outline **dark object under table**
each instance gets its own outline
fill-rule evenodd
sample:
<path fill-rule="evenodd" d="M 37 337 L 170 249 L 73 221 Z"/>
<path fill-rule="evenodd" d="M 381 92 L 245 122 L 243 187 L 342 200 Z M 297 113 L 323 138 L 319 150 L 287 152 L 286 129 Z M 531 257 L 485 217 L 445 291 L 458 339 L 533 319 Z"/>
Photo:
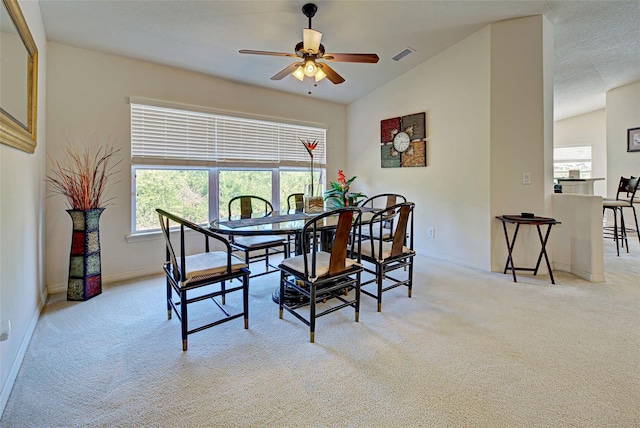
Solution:
<path fill-rule="evenodd" d="M 532 271 L 536 276 L 543 256 L 544 256 L 552 284 L 555 284 L 553 275 L 546 251 L 546 246 L 552 226 L 561 223 L 552 218 L 544 217 L 539 217 L 522 213 L 527 216 L 519 215 L 504 215 L 495 217 L 502 222 L 506 242 L 508 251 L 508 256 L 503 274 L 506 274 L 508 270 L 511 270 L 514 282 L 517 282 L 516 274 L 515 270 L 528 271 Z M 535 268 L 515 267 L 512 255 L 512 251 L 521 225 L 527 225 L 536 226 L 541 245 L 540 251 Z M 510 241 L 507 229 L 506 223 L 511 223 L 516 225 L 513 236 Z M 544 237 L 541 228 L 545 224 L 547 227 Z"/>

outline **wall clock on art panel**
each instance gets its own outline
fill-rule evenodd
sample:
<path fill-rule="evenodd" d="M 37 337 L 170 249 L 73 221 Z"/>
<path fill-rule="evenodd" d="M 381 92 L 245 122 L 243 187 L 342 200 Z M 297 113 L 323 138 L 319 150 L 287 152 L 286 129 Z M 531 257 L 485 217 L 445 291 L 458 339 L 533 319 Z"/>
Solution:
<path fill-rule="evenodd" d="M 423 112 L 405 116 L 387 119 L 381 121 L 381 137 L 380 141 L 381 159 L 381 166 L 385 168 L 408 167 L 424 167 L 427 165 L 426 150 L 426 113 Z"/>

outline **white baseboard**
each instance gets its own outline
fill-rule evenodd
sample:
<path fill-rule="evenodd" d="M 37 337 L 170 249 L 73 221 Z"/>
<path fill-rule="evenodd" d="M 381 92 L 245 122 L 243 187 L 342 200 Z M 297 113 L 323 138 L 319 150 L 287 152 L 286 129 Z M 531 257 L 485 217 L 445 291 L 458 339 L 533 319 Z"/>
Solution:
<path fill-rule="evenodd" d="M 103 284 L 108 284 L 149 276 L 155 276 L 163 273 L 162 268 L 155 267 L 153 268 L 145 268 L 124 272 L 120 272 L 116 274 L 104 275 L 102 279 Z M 67 282 L 47 285 L 48 294 L 61 293 L 67 292 Z"/>
<path fill-rule="evenodd" d="M 570 264 L 558 263 L 554 263 L 554 270 L 557 270 L 567 272 L 591 282 L 600 283 L 606 282 L 605 274 L 595 274 L 591 272 L 575 268 Z"/>
<path fill-rule="evenodd" d="M 464 258 L 455 257 L 447 255 L 437 252 L 432 252 L 422 249 L 415 249 L 417 255 L 426 257 L 438 260 L 452 263 L 458 265 L 485 271 L 491 270 L 489 265 L 474 261 Z"/>
<path fill-rule="evenodd" d="M 43 291 L 37 308 L 32 317 L 25 335 L 19 348 L 18 352 L 9 372 L 6 380 L 0 393 L 0 416 L 3 413 L 7 403 L 18 373 L 20 369 L 26 353 L 29 344 L 31 340 L 42 310 L 48 297 L 48 293 L 46 287 Z"/>

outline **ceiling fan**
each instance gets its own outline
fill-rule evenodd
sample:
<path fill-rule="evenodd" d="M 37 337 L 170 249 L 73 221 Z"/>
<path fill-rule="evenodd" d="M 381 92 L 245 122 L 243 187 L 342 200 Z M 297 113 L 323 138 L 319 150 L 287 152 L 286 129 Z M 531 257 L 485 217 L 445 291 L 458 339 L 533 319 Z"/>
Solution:
<path fill-rule="evenodd" d="M 281 80 L 287 75 L 291 74 L 299 80 L 303 81 L 305 76 L 314 78 L 316 83 L 327 77 L 333 84 L 340 84 L 346 80 L 336 72 L 327 64 L 316 60 L 342 62 L 377 63 L 380 58 L 375 54 L 353 53 L 340 53 L 326 54 L 324 46 L 321 43 L 322 33 L 313 29 L 311 24 L 312 18 L 317 11 L 317 6 L 311 2 L 302 7 L 303 14 L 309 18 L 309 29 L 303 29 L 303 41 L 296 44 L 295 49 L 295 53 L 288 53 L 240 49 L 239 53 L 250 54 L 291 57 L 301 59 L 301 61 L 293 63 L 270 78 L 273 80 Z"/>

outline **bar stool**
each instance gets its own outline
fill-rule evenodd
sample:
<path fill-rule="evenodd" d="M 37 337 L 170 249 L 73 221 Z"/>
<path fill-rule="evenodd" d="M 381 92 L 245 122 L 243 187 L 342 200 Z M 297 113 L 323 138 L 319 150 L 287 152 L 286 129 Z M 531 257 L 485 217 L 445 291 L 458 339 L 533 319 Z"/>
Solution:
<path fill-rule="evenodd" d="M 620 244 L 627 249 L 629 253 L 627 234 L 627 229 L 625 225 L 624 214 L 624 208 L 632 208 L 636 227 L 636 232 L 640 241 L 640 230 L 638 224 L 634 203 L 635 196 L 640 180 L 636 177 L 631 176 L 631 178 L 621 177 L 619 183 L 616 199 L 603 199 L 603 216 L 607 209 L 612 209 L 614 218 L 613 237 L 616 243 L 617 254 L 619 257 L 619 250 Z M 618 228 L 618 221 L 617 214 L 620 213 L 620 228 Z M 626 193 L 626 199 L 624 196 Z"/>

